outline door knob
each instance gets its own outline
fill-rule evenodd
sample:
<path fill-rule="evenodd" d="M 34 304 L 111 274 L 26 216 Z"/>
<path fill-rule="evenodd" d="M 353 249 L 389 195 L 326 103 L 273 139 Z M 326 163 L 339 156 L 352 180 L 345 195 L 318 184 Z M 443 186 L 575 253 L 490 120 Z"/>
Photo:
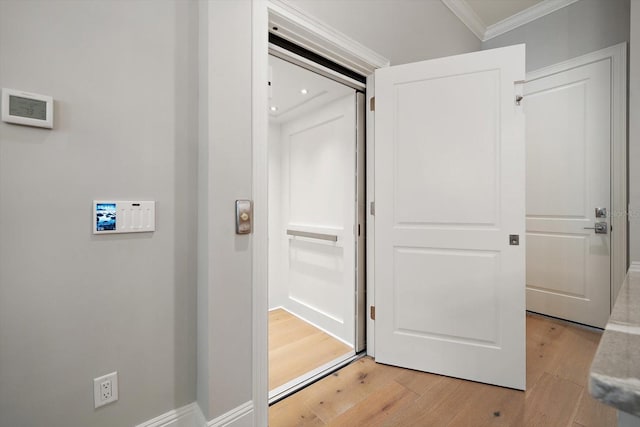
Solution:
<path fill-rule="evenodd" d="M 596 222 L 593 227 L 584 227 L 584 229 L 594 229 L 596 234 L 608 234 L 608 224 L 605 222 Z"/>

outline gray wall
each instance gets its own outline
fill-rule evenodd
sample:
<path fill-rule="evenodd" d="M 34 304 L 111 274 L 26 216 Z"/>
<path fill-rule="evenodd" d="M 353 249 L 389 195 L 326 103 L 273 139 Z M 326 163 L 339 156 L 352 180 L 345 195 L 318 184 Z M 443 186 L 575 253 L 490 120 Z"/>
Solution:
<path fill-rule="evenodd" d="M 481 43 L 473 33 L 439 0 L 290 0 L 292 5 L 328 24 L 343 33 L 389 59 L 392 65 L 401 64 L 479 50 Z"/>
<path fill-rule="evenodd" d="M 0 427 L 61 426 L 130 426 L 194 401 L 196 378 L 195 302 L 197 114 L 197 3 L 184 1 L 34 1 L 0 0 L 0 85 L 54 96 L 56 103 L 55 129 L 47 130 L 0 123 Z M 102 198 L 157 200 L 157 231 L 151 234 L 92 236 L 91 201 Z M 115 370 L 119 371 L 119 402 L 94 410 L 92 378 Z"/>
<path fill-rule="evenodd" d="M 199 48 L 200 112 L 198 200 L 199 209 L 198 252 L 198 402 L 206 418 L 210 420 L 252 400 L 252 252 L 251 235 L 235 235 L 234 205 L 236 199 L 252 199 L 252 100 L 251 44 L 252 40 L 251 2 L 247 0 L 217 1 L 200 2 L 200 43 Z"/>
<path fill-rule="evenodd" d="M 551 14 L 482 43 L 482 49 L 489 49 L 523 43 L 527 44 L 526 61 L 526 68 L 528 72 L 629 40 L 629 0 L 581 0 Z"/>
<path fill-rule="evenodd" d="M 630 209 L 629 240 L 630 252 L 629 256 L 630 262 L 640 263 L 640 1 L 632 0 L 630 16 L 631 26 L 629 53 L 629 170 L 629 199 Z M 638 264 L 635 268 L 640 268 Z"/>

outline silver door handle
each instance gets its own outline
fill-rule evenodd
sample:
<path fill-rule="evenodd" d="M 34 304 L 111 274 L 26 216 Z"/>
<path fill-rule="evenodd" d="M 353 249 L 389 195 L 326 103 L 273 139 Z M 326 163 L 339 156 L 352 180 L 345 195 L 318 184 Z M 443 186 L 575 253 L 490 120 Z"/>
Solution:
<path fill-rule="evenodd" d="M 338 235 L 333 235 L 321 233 L 316 233 L 300 231 L 295 230 L 287 229 L 285 234 L 292 236 L 304 237 L 306 238 L 317 239 L 330 241 L 337 242 L 338 238 Z"/>
<path fill-rule="evenodd" d="M 596 234 L 608 234 L 608 224 L 605 222 L 596 222 L 593 227 L 584 227 L 584 229 L 594 229 Z"/>

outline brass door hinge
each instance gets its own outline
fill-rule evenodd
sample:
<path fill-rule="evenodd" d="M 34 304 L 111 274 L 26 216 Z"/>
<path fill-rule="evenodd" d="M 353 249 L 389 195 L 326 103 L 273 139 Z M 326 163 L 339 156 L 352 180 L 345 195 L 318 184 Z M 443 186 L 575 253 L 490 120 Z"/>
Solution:
<path fill-rule="evenodd" d="M 370 306 L 370 318 L 373 320 L 375 320 L 376 317 L 375 306 Z"/>
<path fill-rule="evenodd" d="M 371 98 L 370 99 L 370 111 L 375 111 L 375 96 Z"/>

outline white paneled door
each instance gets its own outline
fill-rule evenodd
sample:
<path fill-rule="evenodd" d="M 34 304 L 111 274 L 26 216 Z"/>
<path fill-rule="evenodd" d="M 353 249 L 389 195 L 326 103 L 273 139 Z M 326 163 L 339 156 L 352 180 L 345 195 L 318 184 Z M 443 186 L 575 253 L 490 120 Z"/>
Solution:
<path fill-rule="evenodd" d="M 611 75 L 611 58 L 601 60 L 526 82 L 524 107 L 527 119 L 526 143 L 527 163 L 526 212 L 527 218 L 527 308 L 533 311 L 603 328 L 608 320 L 610 304 L 610 221 Z"/>
<path fill-rule="evenodd" d="M 286 309 L 319 327 L 353 347 L 355 336 L 355 293 L 356 277 L 355 270 L 356 170 L 356 101 L 354 92 L 282 126 L 283 156 L 282 168 L 285 229 L 281 230 L 285 240 L 287 294 L 283 305 Z"/>
<path fill-rule="evenodd" d="M 376 70 L 375 76 L 376 107 L 375 116 L 375 328 L 376 358 L 378 362 L 519 389 L 525 389 L 525 169 L 524 118 L 522 109 L 515 101 L 517 91 L 525 76 L 525 48 L 521 45 Z M 512 244 L 515 236 L 519 236 L 519 245 Z"/>

